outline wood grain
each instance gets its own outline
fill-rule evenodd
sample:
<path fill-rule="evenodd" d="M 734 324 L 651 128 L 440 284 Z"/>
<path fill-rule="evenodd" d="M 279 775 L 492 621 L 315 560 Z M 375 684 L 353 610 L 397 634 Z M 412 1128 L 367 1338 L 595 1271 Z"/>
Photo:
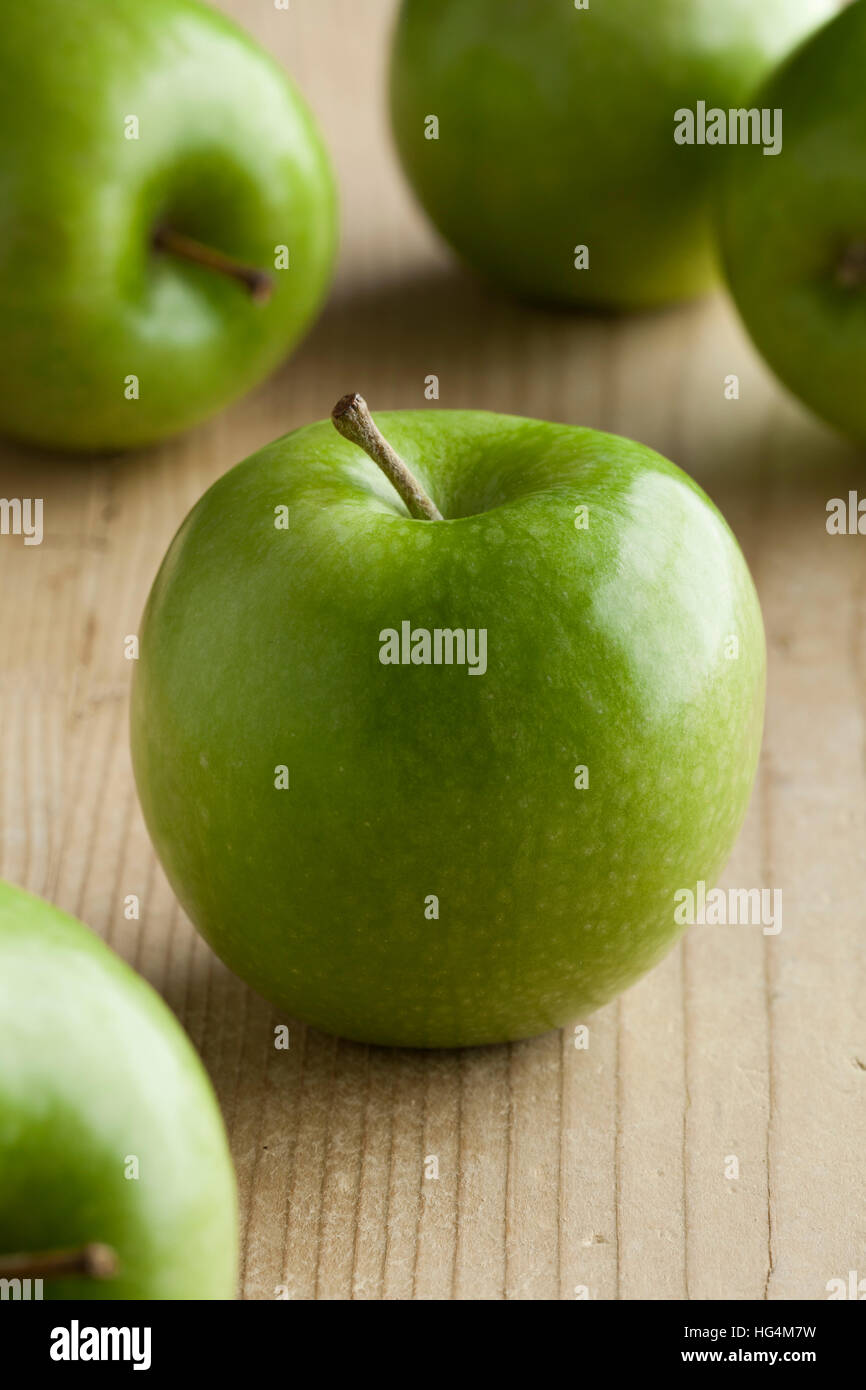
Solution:
<path fill-rule="evenodd" d="M 0 495 L 45 498 L 45 542 L 38 548 L 0 537 L 0 866 L 3 874 L 81 916 L 154 983 L 185 1023 L 216 1084 L 237 1162 L 244 1236 L 240 1294 L 251 1299 L 576 1299 L 777 1299 L 826 1297 L 826 1281 L 866 1267 L 864 950 L 866 541 L 825 533 L 825 502 L 863 484 L 863 457 L 819 427 L 770 381 L 722 297 L 662 314 L 619 320 L 530 310 L 493 295 L 457 268 L 412 204 L 389 146 L 381 91 L 392 0 L 345 0 L 293 0 L 287 13 L 262 0 L 225 3 L 295 74 L 323 125 L 338 168 L 343 200 L 343 248 L 336 287 L 323 317 L 299 352 L 262 389 L 191 435 L 145 455 L 76 461 L 4 447 L 0 456 Z M 752 564 L 765 612 L 771 663 L 762 770 L 747 823 L 723 883 L 783 889 L 784 928 L 773 938 L 753 928 L 696 928 L 657 971 L 591 1020 L 589 1050 L 576 1049 L 572 1029 L 510 1047 L 431 1055 L 363 1048 L 292 1025 L 289 1051 L 273 1048 L 278 1015 L 221 967 L 184 918 L 154 860 L 137 805 L 125 737 L 130 666 L 123 655 L 162 553 L 187 509 L 218 474 L 274 436 L 326 414 L 342 392 L 360 389 L 375 409 L 420 406 L 427 374 L 440 375 L 442 407 L 473 406 L 582 423 L 638 437 L 696 475 L 728 516 Z M 141 896 L 141 921 L 124 919 L 126 895 Z M 727 374 L 740 376 L 740 400 L 724 399 Z M 439 1179 L 424 1177 L 427 1157 L 438 1158 Z M 739 1160 L 739 1179 L 724 1176 L 731 1155 Z"/>

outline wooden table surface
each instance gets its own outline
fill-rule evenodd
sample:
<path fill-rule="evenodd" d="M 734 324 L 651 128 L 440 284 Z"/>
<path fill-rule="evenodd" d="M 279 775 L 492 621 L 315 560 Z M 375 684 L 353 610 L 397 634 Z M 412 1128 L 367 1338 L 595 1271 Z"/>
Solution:
<path fill-rule="evenodd" d="M 826 1298 L 828 1280 L 866 1274 L 866 1023 L 864 1019 L 864 682 L 866 678 L 866 540 L 826 534 L 826 501 L 863 485 L 864 457 L 817 425 L 771 381 L 723 297 L 663 313 L 623 320 L 531 310 L 491 294 L 455 265 L 413 204 L 389 146 L 382 82 L 393 0 L 293 0 L 287 13 L 262 0 L 224 2 L 294 73 L 320 120 L 337 165 L 343 200 L 343 244 L 337 282 L 325 313 L 299 352 L 260 390 L 184 439 L 133 457 L 76 461 L 4 447 L 0 458 L 0 495 L 44 497 L 46 538 L 39 548 L 0 538 L 0 833 L 0 872 L 83 918 L 162 992 L 199 1047 L 220 1097 L 238 1169 L 243 1232 L 240 1294 L 249 1299 L 490 1299 L 753 1299 Z M 590 1020 L 590 1048 L 577 1050 L 571 1028 L 515 1046 L 433 1054 L 366 1049 L 292 1025 L 289 1051 L 274 1050 L 275 1013 L 216 961 L 179 909 L 154 859 L 137 804 L 126 739 L 130 665 L 123 653 L 166 545 L 188 509 L 219 473 L 272 438 L 327 413 L 343 391 L 360 389 L 375 409 L 424 406 L 424 378 L 439 375 L 442 407 L 479 407 L 572 422 L 634 436 L 671 457 L 704 485 L 734 526 L 756 578 L 768 627 L 769 685 L 764 755 L 750 813 L 722 884 L 783 890 L 783 931 L 770 937 L 753 927 L 695 927 L 659 969 Z M 124 899 L 140 896 L 141 920 L 126 920 Z M 740 400 L 725 399 L 728 374 L 740 377 Z M 429 1155 L 438 1157 L 439 1179 L 424 1176 Z"/>

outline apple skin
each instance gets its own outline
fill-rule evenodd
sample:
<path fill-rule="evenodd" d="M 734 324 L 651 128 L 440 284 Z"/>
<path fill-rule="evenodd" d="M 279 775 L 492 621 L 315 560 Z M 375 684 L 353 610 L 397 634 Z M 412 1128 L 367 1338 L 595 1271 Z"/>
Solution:
<path fill-rule="evenodd" d="M 81 923 L 18 888 L 0 880 L 0 1015 L 3 1031 L 3 1064 L 0 1068 L 0 1254 L 74 1248 L 97 1240 L 115 1248 L 120 1265 L 113 1279 L 62 1278 L 44 1281 L 46 1299 L 233 1299 L 238 1258 L 235 1179 L 220 1115 L 208 1078 L 185 1033 L 158 995 Z M 123 1172 L 129 1154 L 139 1159 L 139 1179 L 127 1179 Z"/>
<path fill-rule="evenodd" d="M 711 211 L 711 188 L 720 164 L 718 148 L 678 146 L 674 140 L 674 111 L 705 99 L 709 106 L 737 107 L 773 64 L 833 10 L 832 0 L 623 0 L 595 0 L 582 12 L 568 0 L 404 0 L 395 35 L 390 79 L 392 126 L 402 165 L 420 201 L 444 237 L 468 263 L 492 279 L 530 298 L 624 309 L 648 308 L 701 294 L 717 280 Z M 574 247 L 589 246 L 589 270 L 574 269 Z M 426 116 L 439 117 L 439 140 L 425 139 Z"/>
<path fill-rule="evenodd" d="M 866 161 L 866 4 L 854 3 L 802 47 L 756 96 L 755 104 L 784 109 L 783 149 L 777 158 L 749 158 L 754 151 L 736 147 L 729 150 L 719 210 L 719 231 L 725 269 L 733 296 L 755 344 L 785 385 L 817 414 L 846 434 L 866 444 L 866 316 Z M 849 250 L 858 268 L 849 284 L 839 280 Z"/>
<path fill-rule="evenodd" d="M 23 441 L 58 449 L 106 451 L 149 444 L 199 422 L 261 380 L 298 340 L 320 305 L 329 281 L 336 242 L 335 191 L 327 157 L 307 109 L 286 74 L 249 37 L 220 14 L 190 0 L 45 0 L 15 7 L 0 32 L 0 164 L 3 192 L 0 226 L 0 430 Z M 159 222 L 273 274 L 275 290 L 268 304 L 255 303 L 235 281 L 151 247 L 153 232 Z M 290 269 L 273 270 L 277 245 L 289 246 Z M 126 376 L 139 377 L 139 400 L 125 399 Z M 139 117 L 139 140 L 124 138 L 128 115 Z"/>
<path fill-rule="evenodd" d="M 375 464 L 323 421 L 279 439 L 224 475 L 198 501 L 170 546 L 146 605 L 131 698 L 133 765 L 147 826 L 175 892 L 207 941 L 236 973 L 290 1014 L 329 1032 L 372 1043 L 439 1047 L 491 1043 L 539 1034 L 603 1004 L 660 959 L 676 939 L 673 892 L 714 878 L 731 850 L 749 798 L 761 737 L 766 650 L 758 601 L 742 554 L 719 513 L 687 475 L 642 445 L 583 429 L 467 410 L 380 413 L 377 423 L 447 519 L 414 521 Z M 466 667 L 381 665 L 379 633 L 405 620 L 417 627 L 488 629 L 488 672 L 471 677 Z M 730 633 L 739 637 L 740 660 L 726 660 L 722 648 Z M 589 505 L 590 529 L 576 530 L 575 506 Z M 589 789 L 574 789 L 577 765 L 589 766 Z M 440 897 L 439 920 L 424 917 L 428 894 Z M 289 506 L 289 530 L 276 529 L 274 508 Z M 276 789 L 275 768 L 289 767 L 289 789 Z"/>

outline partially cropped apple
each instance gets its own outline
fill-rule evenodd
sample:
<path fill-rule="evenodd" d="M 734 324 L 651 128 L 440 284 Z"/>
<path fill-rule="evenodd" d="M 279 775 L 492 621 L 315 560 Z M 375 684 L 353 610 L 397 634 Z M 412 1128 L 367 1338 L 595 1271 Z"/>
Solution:
<path fill-rule="evenodd" d="M 151 988 L 78 921 L 19 889 L 0 881 L 0 1030 L 3 1039 L 0 1069 L 0 1279 L 32 1282 L 9 1285 L 14 1297 L 140 1299 L 229 1299 L 235 1291 L 237 1230 L 235 1181 L 221 1118 L 205 1071 L 177 1021 Z"/>
<path fill-rule="evenodd" d="M 295 344 L 323 300 L 335 249 L 335 195 L 328 159 L 307 108 L 285 73 L 249 37 L 218 12 L 189 0 L 41 0 L 12 7 L 0 31 L 0 430 L 22 440 L 61 449 L 102 450 L 145 445 L 192 425 L 257 383 Z"/>
<path fill-rule="evenodd" d="M 210 487 L 179 529 L 155 581 L 142 623 L 131 714 L 135 775 L 148 827 L 175 891 L 208 942 L 238 974 L 286 1011 L 328 1031 L 372 1043 L 437 1046 L 489 1043 L 538 1034 L 603 1004 L 661 958 L 678 936 L 674 893 L 716 876 L 731 849 L 749 798 L 761 738 L 765 652 L 759 604 L 743 556 L 723 519 L 698 487 L 673 465 L 640 444 L 579 428 L 471 411 L 396 412 L 379 415 L 380 434 L 359 397 L 345 397 L 328 421 L 301 428 L 240 464 Z"/>
<path fill-rule="evenodd" d="M 710 197 L 723 152 L 707 145 L 675 143 L 675 115 L 680 109 L 738 108 L 774 63 L 834 9 L 833 0 L 593 0 L 583 7 L 566 0 L 404 0 L 398 20 L 391 67 L 391 120 L 402 164 L 421 202 L 442 234 L 470 265 L 521 294 L 545 300 L 619 308 L 651 307 L 702 293 L 716 281 Z"/>
<path fill-rule="evenodd" d="M 817 414 L 846 433 L 866 443 L 866 89 L 866 3 L 858 0 L 810 40 L 753 98 L 756 105 L 784 111 L 784 147 L 778 159 L 754 159 L 754 152 L 739 147 L 729 151 L 719 221 L 725 268 L 735 300 L 755 343 L 784 383 Z"/>

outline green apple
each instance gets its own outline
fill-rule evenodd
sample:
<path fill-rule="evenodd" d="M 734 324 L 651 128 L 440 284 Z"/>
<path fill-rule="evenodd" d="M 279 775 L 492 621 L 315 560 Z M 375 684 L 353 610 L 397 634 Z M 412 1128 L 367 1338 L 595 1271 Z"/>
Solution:
<path fill-rule="evenodd" d="M 774 63 L 833 9 L 833 0 L 596 0 L 583 6 L 564 0 L 403 0 L 390 69 L 392 123 L 402 164 L 422 204 L 445 238 L 472 266 L 524 295 L 565 303 L 630 308 L 650 307 L 702 293 L 716 281 L 710 194 L 721 152 L 713 147 L 675 143 L 675 113 L 705 100 L 709 107 L 736 108 Z"/>
<path fill-rule="evenodd" d="M 783 112 L 784 145 L 778 158 L 762 159 L 746 146 L 730 149 L 720 204 L 719 226 L 725 268 L 738 308 L 758 348 L 785 384 L 822 418 L 866 443 L 866 84 L 866 4 L 859 0 L 811 38 L 754 98 L 754 104 Z"/>
<path fill-rule="evenodd" d="M 205 1071 L 181 1027 L 156 993 L 81 923 L 12 885 L 0 881 L 0 1023 L 3 1039 L 0 1073 L 0 1279 L 42 1279 L 45 1298 L 229 1299 L 235 1291 L 237 1223 L 234 1175 L 219 1111 Z"/>
<path fill-rule="evenodd" d="M 328 160 L 309 113 L 288 77 L 251 39 L 220 14 L 191 0 L 41 0 L 13 7 L 0 30 L 0 324 L 0 431 L 41 446 L 100 451 L 148 444 L 196 423 L 263 379 L 298 339 L 321 303 L 330 275 L 335 245 L 335 196 Z"/>
<path fill-rule="evenodd" d="M 585 429 L 473 411 L 406 411 L 378 416 L 388 447 L 357 397 L 347 397 L 335 413 L 346 439 L 322 421 L 279 439 L 224 475 L 202 497 L 179 529 L 154 583 L 141 627 L 131 715 L 134 769 L 147 824 L 171 884 L 206 939 L 235 972 L 289 1013 L 328 1031 L 371 1043 L 434 1046 L 488 1043 L 538 1034 L 604 1003 L 658 961 L 676 939 L 674 892 L 714 878 L 730 851 L 749 798 L 761 738 L 765 651 L 759 604 L 744 559 L 724 520 L 696 485 L 674 466 L 642 445 Z"/>

